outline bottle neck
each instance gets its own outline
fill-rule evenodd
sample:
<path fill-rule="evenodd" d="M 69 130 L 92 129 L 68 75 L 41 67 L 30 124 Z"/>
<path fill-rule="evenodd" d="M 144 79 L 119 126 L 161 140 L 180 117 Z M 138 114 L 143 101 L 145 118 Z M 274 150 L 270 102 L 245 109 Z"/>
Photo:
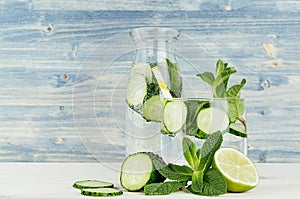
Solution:
<path fill-rule="evenodd" d="M 155 63 L 162 62 L 168 59 L 173 62 L 176 62 L 175 54 L 174 49 L 174 45 L 180 33 L 178 30 L 170 28 L 150 27 L 143 28 L 137 28 L 130 31 L 130 35 L 132 39 L 135 44 L 135 62 L 146 62 Z"/>
<path fill-rule="evenodd" d="M 134 59 L 136 63 L 143 63 L 147 62 L 154 63 L 164 62 L 167 58 L 168 59 L 173 62 L 176 62 L 175 51 L 174 46 L 174 42 L 170 42 L 154 40 L 155 41 L 143 42 L 135 42 L 135 57 Z"/>

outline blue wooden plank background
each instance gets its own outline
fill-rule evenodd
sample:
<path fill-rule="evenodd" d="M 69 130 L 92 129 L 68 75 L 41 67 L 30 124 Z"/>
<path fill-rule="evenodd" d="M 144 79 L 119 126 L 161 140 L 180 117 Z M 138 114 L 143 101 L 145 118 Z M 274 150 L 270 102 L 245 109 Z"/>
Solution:
<path fill-rule="evenodd" d="M 42 161 L 69 162 L 120 161 L 124 156 L 124 136 L 122 132 L 123 122 L 116 123 L 123 115 L 123 105 L 122 96 L 124 92 L 127 75 L 130 69 L 133 45 L 128 35 L 129 30 L 136 27 L 153 26 L 173 27 L 179 29 L 182 34 L 177 44 L 177 48 L 185 80 L 194 81 L 192 75 L 194 71 L 212 70 L 215 61 L 220 58 L 237 67 L 238 75 L 233 79 L 237 81 L 243 77 L 248 80 L 243 96 L 246 100 L 249 131 L 249 157 L 257 162 L 300 162 L 300 69 L 299 65 L 300 39 L 300 1 L 292 0 L 202 0 L 171 1 L 155 0 L 151 1 L 141 0 L 89 0 L 85 1 L 75 0 L 13 0 L 0 2 L 0 161 L 21 161 L 38 162 Z"/>

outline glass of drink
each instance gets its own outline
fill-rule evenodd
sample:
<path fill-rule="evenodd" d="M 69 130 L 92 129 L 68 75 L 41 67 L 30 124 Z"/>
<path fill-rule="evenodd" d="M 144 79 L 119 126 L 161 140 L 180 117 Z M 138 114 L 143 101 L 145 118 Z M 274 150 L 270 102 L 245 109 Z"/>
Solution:
<path fill-rule="evenodd" d="M 231 147 L 237 149 L 247 155 L 247 139 L 245 115 L 244 100 L 239 98 L 231 98 L 227 99 L 223 98 L 214 98 L 210 99 L 206 98 L 173 98 L 171 99 L 164 99 L 163 106 L 163 112 L 161 132 L 166 135 L 162 137 L 162 157 L 168 162 L 180 162 L 184 160 L 182 153 L 182 148 L 181 144 L 183 137 L 188 136 L 199 148 L 203 144 L 204 140 L 213 133 L 217 131 L 221 131 L 223 135 L 223 142 L 222 146 Z"/>
<path fill-rule="evenodd" d="M 151 151 L 160 154 L 161 146 L 161 139 L 160 126 L 162 111 L 162 98 L 159 83 L 153 74 L 152 69 L 155 68 L 159 71 L 166 85 L 169 89 L 171 97 L 177 98 L 181 97 L 182 87 L 182 79 L 179 66 L 175 54 L 175 43 L 180 34 L 178 30 L 170 28 L 154 27 L 144 27 L 142 28 L 136 28 L 130 31 L 130 35 L 135 45 L 134 55 L 127 86 L 126 93 L 126 102 L 128 106 L 126 117 L 126 133 L 125 135 L 126 155 L 141 151 Z"/>

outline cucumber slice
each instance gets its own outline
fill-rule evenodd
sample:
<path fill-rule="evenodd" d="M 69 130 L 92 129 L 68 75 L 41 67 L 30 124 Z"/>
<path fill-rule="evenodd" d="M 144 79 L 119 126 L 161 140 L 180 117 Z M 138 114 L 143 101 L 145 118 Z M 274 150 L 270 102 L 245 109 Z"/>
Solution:
<path fill-rule="evenodd" d="M 81 194 L 87 196 L 98 196 L 103 197 L 114 196 L 118 196 L 123 194 L 123 192 L 122 191 L 115 188 L 89 188 L 87 189 L 83 189 L 81 190 Z"/>
<path fill-rule="evenodd" d="M 146 100 L 142 106 L 142 114 L 145 119 L 145 120 L 150 121 L 160 122 L 162 118 L 163 110 L 162 103 L 159 95 L 155 95 Z"/>
<path fill-rule="evenodd" d="M 170 133 L 166 128 L 164 124 L 162 124 L 161 131 L 161 133 L 167 135 L 172 136 L 172 137 L 176 135 L 177 134 Z"/>
<path fill-rule="evenodd" d="M 147 93 L 147 85 L 146 80 L 144 76 L 139 74 L 135 74 L 135 75 L 130 77 L 128 81 L 126 97 L 126 101 L 130 108 L 135 109 L 133 110 L 140 109 L 142 105 L 142 104 Z"/>
<path fill-rule="evenodd" d="M 124 161 L 121 167 L 120 182 L 122 187 L 129 191 L 137 191 L 142 189 L 146 184 L 158 182 L 163 182 L 165 179 L 158 171 L 155 167 L 153 163 L 153 161 L 158 161 L 162 163 L 163 164 L 165 164 L 162 159 L 158 156 L 152 153 L 148 152 L 149 153 L 143 152 L 139 152 L 128 156 Z"/>
<path fill-rule="evenodd" d="M 245 138 L 247 138 L 247 134 L 245 126 L 242 124 L 237 123 L 233 123 L 229 125 L 229 133 L 231 133 L 231 134 Z"/>
<path fill-rule="evenodd" d="M 96 180 L 82 180 L 80 181 L 76 181 L 73 185 L 73 187 L 80 189 L 91 188 L 112 188 L 114 185 L 112 183 Z"/>
<path fill-rule="evenodd" d="M 217 131 L 221 131 L 222 132 L 226 130 L 228 128 L 229 124 L 229 118 L 226 112 L 218 108 L 213 107 L 209 107 L 209 108 L 202 109 L 199 113 L 197 117 L 197 125 L 200 131 L 199 135 L 204 138 L 209 135 Z"/>
<path fill-rule="evenodd" d="M 184 125 L 186 121 L 187 113 L 187 108 L 184 102 L 183 101 L 175 100 L 173 101 L 169 101 L 165 104 L 163 118 L 163 122 L 166 129 L 168 131 L 172 134 L 172 133 L 176 133 L 181 130 Z"/>
<path fill-rule="evenodd" d="M 147 83 L 151 83 L 153 78 L 152 70 L 151 69 L 150 63 L 135 63 L 131 68 L 130 77 L 135 76 L 137 74 L 143 75 L 146 79 Z"/>

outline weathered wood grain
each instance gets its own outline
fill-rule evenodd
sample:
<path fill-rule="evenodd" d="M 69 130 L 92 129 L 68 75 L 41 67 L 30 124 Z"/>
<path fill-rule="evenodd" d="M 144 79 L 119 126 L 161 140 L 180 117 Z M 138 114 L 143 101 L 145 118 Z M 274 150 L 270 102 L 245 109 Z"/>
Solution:
<path fill-rule="evenodd" d="M 187 87 L 191 91 L 201 87 L 201 91 L 191 92 L 197 96 L 208 95 L 207 86 L 197 81 L 193 74 L 198 71 L 213 70 L 215 61 L 220 58 L 237 67 L 238 73 L 232 80 L 237 83 L 242 77 L 248 80 L 243 96 L 247 103 L 247 120 L 249 128 L 249 157 L 258 162 L 300 162 L 300 135 L 299 131 L 300 85 L 299 48 L 300 30 L 300 1 L 265 0 L 259 1 L 219 1 L 215 0 L 183 1 L 103 1 L 57 0 L 53 1 L 39 0 L 0 1 L 0 157 L 0 161 L 92 161 L 121 160 L 124 155 L 124 135 L 121 122 L 117 128 L 115 119 L 123 116 L 125 103 L 122 99 L 126 86 L 126 80 L 132 58 L 133 45 L 128 35 L 130 28 L 149 26 L 164 26 L 177 28 L 182 32 L 177 44 L 177 53 Z"/>

